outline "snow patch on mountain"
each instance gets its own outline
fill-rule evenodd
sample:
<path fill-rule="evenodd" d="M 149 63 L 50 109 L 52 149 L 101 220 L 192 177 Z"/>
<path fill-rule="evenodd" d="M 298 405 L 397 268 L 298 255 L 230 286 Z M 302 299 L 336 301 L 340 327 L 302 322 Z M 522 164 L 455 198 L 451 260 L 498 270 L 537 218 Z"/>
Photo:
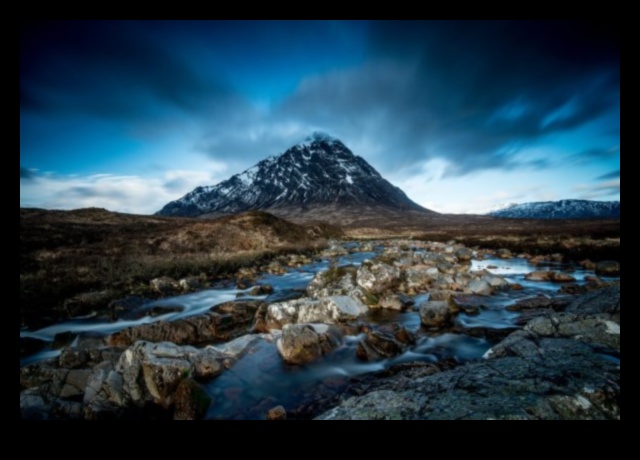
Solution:
<path fill-rule="evenodd" d="M 561 219 L 593 219 L 620 218 L 620 201 L 601 201 L 579 200 L 562 200 L 558 201 L 538 202 L 514 204 L 486 213 L 494 217 L 509 218 Z"/>
<path fill-rule="evenodd" d="M 388 182 L 362 158 L 355 155 L 339 140 L 321 132 L 315 132 L 302 142 L 293 146 L 278 156 L 266 158 L 247 170 L 213 186 L 199 187 L 183 197 L 164 206 L 157 215 L 198 216 L 204 214 L 222 214 L 242 212 L 252 209 L 269 209 L 287 207 L 306 209 L 311 206 L 335 203 L 349 205 L 381 205 L 401 209 L 426 210 L 412 201 L 398 188 Z"/>

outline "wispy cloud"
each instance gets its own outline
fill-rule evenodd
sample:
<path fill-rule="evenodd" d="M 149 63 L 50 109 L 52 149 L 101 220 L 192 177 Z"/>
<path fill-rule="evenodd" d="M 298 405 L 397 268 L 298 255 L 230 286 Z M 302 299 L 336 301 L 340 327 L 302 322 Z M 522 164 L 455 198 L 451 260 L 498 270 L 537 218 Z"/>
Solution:
<path fill-rule="evenodd" d="M 574 191 L 581 192 L 578 198 L 587 199 L 597 199 L 601 198 L 614 199 L 619 199 L 620 191 L 620 178 L 594 184 L 581 184 L 574 187 Z"/>
<path fill-rule="evenodd" d="M 197 186 L 218 181 L 207 172 L 174 170 L 166 172 L 163 178 L 146 178 L 138 176 L 122 176 L 106 174 L 98 174 L 87 176 L 63 176 L 51 174 L 33 175 L 26 181 L 20 181 L 20 207 L 42 207 L 50 209 L 73 209 L 85 207 L 102 207 L 106 209 L 132 213 L 149 214 L 159 210 L 168 202 L 190 191 Z"/>
<path fill-rule="evenodd" d="M 620 178 L 620 169 L 618 169 L 602 175 L 595 178 L 595 180 L 604 180 L 611 179 Z"/>

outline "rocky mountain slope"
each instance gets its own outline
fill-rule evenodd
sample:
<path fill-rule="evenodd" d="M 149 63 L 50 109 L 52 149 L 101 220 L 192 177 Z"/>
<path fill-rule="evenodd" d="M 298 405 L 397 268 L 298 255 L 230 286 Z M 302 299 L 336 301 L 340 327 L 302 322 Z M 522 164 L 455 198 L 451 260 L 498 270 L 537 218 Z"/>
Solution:
<path fill-rule="evenodd" d="M 410 200 L 398 187 L 393 186 L 362 158 L 353 154 L 341 141 L 322 133 L 314 133 L 303 142 L 293 146 L 281 154 L 261 161 L 251 168 L 216 185 L 198 187 L 183 197 L 164 206 L 157 214 L 165 216 L 200 216 L 209 217 L 225 214 L 231 214 L 254 209 L 266 210 L 289 218 L 294 214 L 320 212 L 319 216 L 323 215 L 325 209 L 330 208 L 334 211 L 344 209 L 378 212 L 379 208 L 435 214 Z"/>

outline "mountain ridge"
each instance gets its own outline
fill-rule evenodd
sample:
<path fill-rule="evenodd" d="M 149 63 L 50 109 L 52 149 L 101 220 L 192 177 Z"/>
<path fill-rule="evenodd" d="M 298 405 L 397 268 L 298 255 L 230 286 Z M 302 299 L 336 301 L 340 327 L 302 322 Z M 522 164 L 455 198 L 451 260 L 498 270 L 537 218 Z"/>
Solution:
<path fill-rule="evenodd" d="M 278 155 L 265 158 L 252 167 L 213 186 L 199 186 L 179 199 L 169 203 L 155 214 L 165 216 L 210 217 L 247 211 L 254 209 L 286 213 L 311 211 L 316 208 L 337 205 L 353 208 L 364 207 L 376 207 L 436 214 L 409 199 L 403 191 L 386 180 L 360 156 L 356 156 L 339 140 L 321 132 L 315 133 Z"/>
<path fill-rule="evenodd" d="M 563 200 L 539 202 L 532 202 L 517 204 L 511 204 L 501 209 L 486 213 L 490 216 L 502 218 L 524 218 L 547 219 L 599 219 L 620 218 L 620 201 L 600 201 L 569 199 Z"/>

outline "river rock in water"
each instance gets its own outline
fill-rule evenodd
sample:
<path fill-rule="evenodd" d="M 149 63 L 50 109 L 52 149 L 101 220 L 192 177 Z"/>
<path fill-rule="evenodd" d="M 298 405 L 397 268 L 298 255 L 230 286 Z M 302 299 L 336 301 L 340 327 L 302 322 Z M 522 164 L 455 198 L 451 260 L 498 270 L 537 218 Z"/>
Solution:
<path fill-rule="evenodd" d="M 615 350 L 620 344 L 611 338 L 619 334 L 619 286 L 599 290 L 577 298 L 564 313 L 551 315 L 545 323 L 536 318 L 523 330 L 516 330 L 488 352 L 485 360 L 468 363 L 447 371 L 416 378 L 405 378 L 402 370 L 387 379 L 379 379 L 372 390 L 362 396 L 346 397 L 339 405 L 317 417 L 319 419 L 561 419 L 620 419 L 620 365 Z"/>
<path fill-rule="evenodd" d="M 111 335 L 108 339 L 110 345 L 128 346 L 140 340 L 155 342 L 172 342 L 176 344 L 198 344 L 225 341 L 247 332 L 253 322 L 256 312 L 262 303 L 261 301 L 239 301 L 237 302 L 229 302 L 213 307 L 213 311 L 206 314 L 168 322 L 162 321 L 130 327 Z"/>
<path fill-rule="evenodd" d="M 422 324 L 430 328 L 438 327 L 442 327 L 450 324 L 452 317 L 452 312 L 447 301 L 428 301 L 421 304 L 419 309 L 421 321 Z"/>
<path fill-rule="evenodd" d="M 383 263 L 374 263 L 365 261 L 360 267 L 357 272 L 356 279 L 357 284 L 364 289 L 373 294 L 379 294 L 398 285 L 400 278 L 400 271 L 397 267 Z"/>
<path fill-rule="evenodd" d="M 306 364 L 316 360 L 332 350 L 340 344 L 340 333 L 338 329 L 324 324 L 288 324 L 283 327 L 282 335 L 277 341 L 277 350 L 286 363 L 298 365 Z"/>

